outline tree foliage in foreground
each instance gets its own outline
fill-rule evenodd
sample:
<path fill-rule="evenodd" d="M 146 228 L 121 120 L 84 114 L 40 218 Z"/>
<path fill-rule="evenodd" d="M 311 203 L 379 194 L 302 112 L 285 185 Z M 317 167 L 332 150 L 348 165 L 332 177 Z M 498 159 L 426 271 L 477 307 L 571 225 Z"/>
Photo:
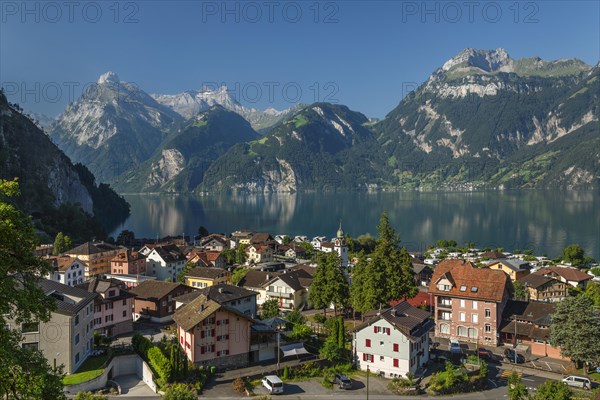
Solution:
<path fill-rule="evenodd" d="M 36 283 L 38 276 L 44 276 L 52 270 L 50 265 L 34 255 L 34 250 L 37 240 L 30 219 L 6 201 L 8 197 L 19 196 L 19 187 L 17 181 L 0 180 L 0 358 L 0 398 L 29 400 L 48 399 L 64 399 L 61 368 L 54 371 L 40 351 L 20 348 L 20 333 L 14 329 L 22 324 L 49 320 L 51 311 L 54 307 L 53 298 L 45 295 L 43 290 Z M 9 321 L 13 329 L 8 328 Z"/>
<path fill-rule="evenodd" d="M 585 293 L 575 297 L 570 297 L 557 304 L 556 310 L 552 317 L 552 323 L 550 327 L 551 337 L 551 343 L 555 346 L 560 346 L 562 355 L 570 358 L 578 364 L 584 362 L 594 365 L 600 365 L 600 342 L 598 339 L 598 332 L 600 332 L 600 318 L 593 314 L 594 306 L 594 301 Z"/>
<path fill-rule="evenodd" d="M 164 400 L 197 400 L 198 396 L 196 390 L 187 386 L 187 385 L 181 383 L 177 383 L 172 385 L 165 391 L 165 395 L 161 398 Z"/>
<path fill-rule="evenodd" d="M 314 308 L 326 310 L 332 303 L 336 314 L 338 309 L 344 307 L 348 304 L 349 296 L 349 288 L 347 279 L 342 267 L 340 258 L 336 252 L 325 253 L 321 252 L 318 255 L 318 262 L 312 282 L 308 300 L 313 303 Z"/>

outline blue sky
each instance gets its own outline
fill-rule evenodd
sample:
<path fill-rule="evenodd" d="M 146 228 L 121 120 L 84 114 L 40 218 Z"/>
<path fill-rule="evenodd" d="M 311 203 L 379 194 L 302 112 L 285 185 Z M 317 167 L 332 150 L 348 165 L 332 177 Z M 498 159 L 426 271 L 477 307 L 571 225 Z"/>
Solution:
<path fill-rule="evenodd" d="M 465 48 L 494 49 L 503 46 L 513 58 L 538 56 L 544 59 L 577 58 L 594 65 L 600 58 L 600 7 L 598 1 L 495 1 L 454 2 L 388 1 L 280 1 L 232 2 L 210 1 L 75 1 L 70 7 L 63 2 L 27 2 L 3 0 L 0 4 L 0 80 L 11 100 L 20 103 L 25 110 L 53 115 L 60 113 L 66 104 L 80 93 L 82 87 L 96 80 L 101 73 L 110 70 L 117 72 L 122 80 L 133 82 L 149 93 L 174 93 L 223 83 L 228 85 L 240 103 L 262 109 L 268 107 L 285 108 L 295 101 L 309 103 L 318 100 L 342 103 L 369 116 L 382 117 L 397 104 L 405 93 L 422 82 L 445 61 Z"/>

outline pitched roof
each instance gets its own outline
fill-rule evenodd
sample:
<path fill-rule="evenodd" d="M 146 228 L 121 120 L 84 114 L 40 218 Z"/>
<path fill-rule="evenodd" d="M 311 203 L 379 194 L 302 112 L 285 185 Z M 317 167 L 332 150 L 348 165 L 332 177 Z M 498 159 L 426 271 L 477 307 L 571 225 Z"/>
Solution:
<path fill-rule="evenodd" d="M 186 260 L 186 258 L 182 251 L 179 248 L 179 247 L 173 244 L 163 245 L 154 247 L 154 249 L 163 260 L 168 263 L 182 261 Z"/>
<path fill-rule="evenodd" d="M 119 247 L 103 242 L 87 242 L 85 243 L 65 252 L 65 254 L 76 255 L 90 255 L 108 251 L 117 250 Z"/>
<path fill-rule="evenodd" d="M 519 279 L 518 278 L 518 282 L 522 283 L 524 286 L 529 287 L 536 289 L 541 287 L 549 283 L 553 282 L 557 282 L 557 280 L 551 277 L 548 277 L 544 275 L 540 275 L 533 273 Z"/>
<path fill-rule="evenodd" d="M 119 251 L 111 261 L 116 262 L 131 262 L 146 258 L 143 254 L 139 253 L 139 252 L 128 249 L 124 249 L 124 250 Z"/>
<path fill-rule="evenodd" d="M 226 277 L 229 273 L 225 270 L 220 268 L 212 267 L 195 267 L 187 272 L 186 277 L 192 277 L 208 279 L 214 280 L 219 278 Z"/>
<path fill-rule="evenodd" d="M 200 295 L 194 300 L 178 309 L 173 315 L 173 320 L 186 331 L 188 331 L 193 328 L 205 319 L 217 311 L 222 309 L 253 322 L 253 319 L 234 309 L 220 304 L 215 301 L 210 299 L 203 295 Z"/>
<path fill-rule="evenodd" d="M 521 271 L 529 270 L 530 268 L 530 264 L 528 261 L 524 261 L 515 259 L 504 259 L 500 260 L 491 260 L 493 261 L 487 265 L 490 266 L 494 264 L 499 263 L 516 272 Z"/>
<path fill-rule="evenodd" d="M 314 276 L 316 272 L 316 267 L 315 265 L 314 267 L 312 262 L 308 262 L 310 263 L 304 263 L 295 265 L 289 268 L 288 267 L 288 271 L 302 270 L 309 274 L 310 276 Z"/>
<path fill-rule="evenodd" d="M 130 293 L 131 293 L 142 299 L 153 299 L 157 300 L 163 298 L 176 289 L 183 286 L 182 284 L 174 282 L 170 282 L 155 280 L 148 280 L 143 282 L 139 285 L 134 288 L 130 289 Z"/>
<path fill-rule="evenodd" d="M 358 331 L 370 326 L 381 319 L 387 320 L 390 324 L 404 334 L 412 341 L 417 339 L 427 332 L 434 328 L 434 322 L 429 318 L 431 314 L 429 312 L 410 305 L 407 301 L 403 301 L 368 320 L 355 328 L 353 331 Z"/>
<path fill-rule="evenodd" d="M 87 265 L 87 263 L 75 257 L 75 258 L 67 256 L 52 256 L 54 257 L 50 257 L 46 258 L 47 260 L 56 262 L 55 263 L 55 265 L 58 271 L 63 272 L 64 272 L 76 262 L 82 265 Z"/>
<path fill-rule="evenodd" d="M 211 234 L 211 235 L 204 237 L 201 241 L 201 245 L 204 246 L 213 240 L 218 242 L 223 245 L 227 245 L 228 243 L 227 239 L 223 236 L 218 234 Z"/>
<path fill-rule="evenodd" d="M 176 297 L 175 300 L 185 304 L 195 300 L 198 296 L 203 296 L 210 300 L 213 300 L 220 304 L 244 298 L 258 295 L 257 292 L 240 287 L 227 284 L 221 284 L 219 285 L 214 285 L 204 288 L 198 290 L 189 294 Z"/>
<path fill-rule="evenodd" d="M 481 253 L 481 257 L 485 257 L 489 259 L 504 259 L 507 257 L 502 252 L 496 251 L 490 251 L 486 252 Z"/>
<path fill-rule="evenodd" d="M 268 233 L 257 233 L 253 235 L 251 239 L 251 243 L 256 244 L 265 244 L 274 240 L 272 236 Z"/>
<path fill-rule="evenodd" d="M 265 286 L 279 279 L 281 280 L 295 291 L 305 288 L 308 288 L 312 282 L 312 276 L 307 272 L 301 269 L 288 272 L 278 275 L 262 285 Z"/>
<path fill-rule="evenodd" d="M 576 282 L 583 282 L 592 279 L 594 277 L 576 268 L 572 267 L 549 266 L 540 269 L 533 274 L 540 275 L 544 275 L 554 273 L 560 276 L 566 280 Z"/>
<path fill-rule="evenodd" d="M 114 279 L 99 278 L 96 276 L 89 280 L 75 287 L 85 290 L 89 292 L 94 292 L 100 294 L 106 293 L 110 289 L 116 288 L 119 289 L 119 296 L 114 296 L 105 300 L 110 301 L 115 301 L 120 299 L 124 299 L 134 297 L 125 287 L 124 282 Z"/>
<path fill-rule="evenodd" d="M 282 274 L 278 272 L 272 272 L 256 270 L 249 270 L 243 278 L 239 281 L 237 286 L 241 287 L 252 288 L 257 288 L 261 287 L 265 283 L 274 277 Z"/>
<path fill-rule="evenodd" d="M 509 300 L 503 313 L 503 318 L 508 320 L 513 319 L 516 315 L 516 319 L 520 321 L 524 321 L 540 325 L 549 326 L 551 322 L 551 316 L 555 311 L 556 307 L 554 303 L 537 301 L 521 301 Z"/>
<path fill-rule="evenodd" d="M 477 268 L 473 263 L 462 260 L 443 260 L 435 269 L 430 285 L 429 291 L 434 294 L 457 297 L 492 300 L 498 302 L 502 301 L 508 286 L 508 277 L 502 270 L 492 270 L 488 268 Z M 444 277 L 448 278 L 453 284 L 450 291 L 442 291 L 438 289 L 437 284 L 439 280 Z"/>
<path fill-rule="evenodd" d="M 47 279 L 40 279 L 38 282 L 38 286 L 42 289 L 47 296 L 53 296 L 56 300 L 56 312 L 69 315 L 75 315 L 92 301 L 96 298 L 97 294 L 89 292 L 80 288 L 72 287 Z M 61 299 L 62 294 L 69 297 L 69 301 L 65 301 Z M 75 302 L 71 302 L 71 300 L 75 301 L 75 298 L 80 299 Z"/>

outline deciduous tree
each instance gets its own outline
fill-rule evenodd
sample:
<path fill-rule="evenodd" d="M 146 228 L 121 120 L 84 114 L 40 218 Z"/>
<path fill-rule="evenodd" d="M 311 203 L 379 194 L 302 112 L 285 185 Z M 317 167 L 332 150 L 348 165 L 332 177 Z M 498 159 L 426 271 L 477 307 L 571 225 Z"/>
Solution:
<path fill-rule="evenodd" d="M 508 380 L 508 396 L 509 400 L 524 400 L 528 399 L 528 393 L 527 389 L 522 382 L 521 376 L 517 374 L 516 371 L 513 371 Z"/>
<path fill-rule="evenodd" d="M 281 314 L 279 307 L 280 300 L 276 299 L 271 299 L 264 302 L 261 307 L 261 316 L 263 319 L 267 319 L 280 316 Z"/>
<path fill-rule="evenodd" d="M 555 313 L 552 316 L 552 323 L 550 327 L 551 337 L 551 343 L 556 346 L 560 346 L 562 355 L 570 358 L 578 364 L 585 362 L 595 365 L 600 365 L 600 342 L 598 339 L 598 332 L 600 332 L 600 319 L 594 313 L 594 301 L 585 293 L 575 297 L 570 297 L 557 304 Z"/>
<path fill-rule="evenodd" d="M 563 383 L 559 381 L 551 380 L 547 380 L 538 387 L 536 392 L 534 396 L 534 400 L 571 400 L 573 397 L 571 390 Z"/>
<path fill-rule="evenodd" d="M 19 341 L 21 337 L 19 332 L 9 328 L 8 321 L 13 328 L 29 322 L 48 321 L 50 317 L 50 312 L 55 306 L 53 298 L 45 295 L 44 291 L 36 284 L 40 276 L 46 276 L 52 269 L 50 265 L 33 254 L 37 239 L 29 218 L 6 201 L 8 197 L 20 195 L 17 181 L 0 180 L 0 361 L 0 399 L 64 399 L 61 368 L 52 368 L 40 352 L 21 348 Z"/>
<path fill-rule="evenodd" d="M 584 261 L 584 251 L 582 247 L 578 244 L 571 244 L 562 250 L 562 260 L 566 263 L 570 263 L 575 266 L 581 266 Z"/>

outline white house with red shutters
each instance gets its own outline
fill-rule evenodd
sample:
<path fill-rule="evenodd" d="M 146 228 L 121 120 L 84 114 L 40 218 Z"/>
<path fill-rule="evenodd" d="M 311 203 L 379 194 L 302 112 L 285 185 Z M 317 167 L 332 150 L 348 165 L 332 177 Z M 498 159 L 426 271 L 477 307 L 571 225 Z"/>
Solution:
<path fill-rule="evenodd" d="M 409 372 L 414 374 L 429 361 L 429 349 L 430 345 L 429 332 L 434 329 L 434 324 L 430 317 L 430 313 L 412 306 L 405 301 L 380 313 L 357 327 L 353 330 L 354 336 L 354 351 L 357 363 L 361 370 L 369 370 L 386 378 L 405 377 Z"/>

